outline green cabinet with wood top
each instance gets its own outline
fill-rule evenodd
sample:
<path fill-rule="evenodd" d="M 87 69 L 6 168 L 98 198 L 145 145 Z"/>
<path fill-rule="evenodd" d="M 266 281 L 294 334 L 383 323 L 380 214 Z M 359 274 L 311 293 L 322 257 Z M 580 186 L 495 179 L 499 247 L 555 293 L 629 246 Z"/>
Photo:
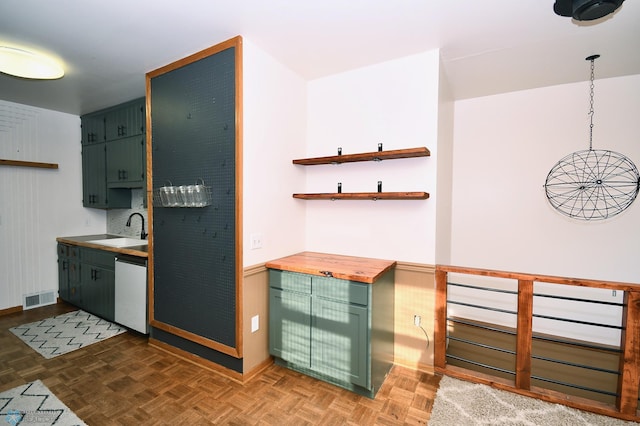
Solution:
<path fill-rule="evenodd" d="M 82 248 L 81 276 L 82 296 L 80 307 L 94 314 L 110 321 L 114 321 L 115 313 L 115 254 L 112 252 L 88 248 Z"/>
<path fill-rule="evenodd" d="M 80 278 L 80 249 L 76 246 L 65 244 L 58 244 L 58 264 L 59 286 L 59 297 L 63 300 L 68 301 L 73 304 L 77 304 L 80 298 L 80 292 L 79 288 Z"/>
<path fill-rule="evenodd" d="M 60 298 L 86 311 L 110 321 L 114 321 L 115 311 L 115 253 L 111 252 L 66 244 L 58 243 L 58 260 L 59 294 Z"/>
<path fill-rule="evenodd" d="M 393 363 L 394 271 L 391 266 L 396 262 L 387 262 L 372 276 L 360 276 L 352 277 L 372 282 L 362 282 L 351 279 L 338 278 L 341 268 L 334 259 L 352 261 L 358 258 L 305 252 L 301 254 L 266 263 L 269 269 L 269 350 L 279 364 L 321 379 L 369 397 L 374 397 Z M 327 260 L 326 266 L 310 266 L 308 274 L 294 262 L 301 259 Z"/>

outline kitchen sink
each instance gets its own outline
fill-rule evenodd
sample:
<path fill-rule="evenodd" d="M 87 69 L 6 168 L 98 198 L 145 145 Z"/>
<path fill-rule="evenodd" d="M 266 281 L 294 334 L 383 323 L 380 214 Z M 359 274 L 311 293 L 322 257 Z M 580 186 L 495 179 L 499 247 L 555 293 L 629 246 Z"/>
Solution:
<path fill-rule="evenodd" d="M 123 238 L 110 238 L 106 239 L 96 240 L 87 241 L 87 243 L 97 244 L 106 246 L 122 248 L 123 247 L 127 247 L 144 245 L 148 245 L 148 240 L 137 239 L 133 238 L 121 237 Z"/>

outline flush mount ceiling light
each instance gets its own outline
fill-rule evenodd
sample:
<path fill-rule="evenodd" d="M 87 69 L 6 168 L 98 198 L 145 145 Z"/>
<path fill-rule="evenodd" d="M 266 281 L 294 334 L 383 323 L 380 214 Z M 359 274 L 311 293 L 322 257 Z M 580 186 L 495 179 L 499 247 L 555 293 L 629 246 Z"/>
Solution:
<path fill-rule="evenodd" d="M 0 72 L 14 76 L 29 79 L 58 79 L 64 76 L 64 70 L 56 61 L 46 56 L 18 48 L 4 46 L 0 46 Z"/>
<path fill-rule="evenodd" d="M 578 21 L 588 21 L 601 18 L 612 13 L 620 7 L 624 0 L 556 0 L 553 7 L 556 14 L 561 16 L 570 17 Z"/>

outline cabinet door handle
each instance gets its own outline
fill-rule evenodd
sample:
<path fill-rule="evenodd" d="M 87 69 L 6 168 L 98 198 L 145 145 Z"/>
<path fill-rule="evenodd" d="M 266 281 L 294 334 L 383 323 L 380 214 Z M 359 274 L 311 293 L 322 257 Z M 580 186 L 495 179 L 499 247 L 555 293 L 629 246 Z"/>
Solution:
<path fill-rule="evenodd" d="M 331 271 L 319 271 L 319 272 L 327 277 L 333 277 L 333 275 Z"/>

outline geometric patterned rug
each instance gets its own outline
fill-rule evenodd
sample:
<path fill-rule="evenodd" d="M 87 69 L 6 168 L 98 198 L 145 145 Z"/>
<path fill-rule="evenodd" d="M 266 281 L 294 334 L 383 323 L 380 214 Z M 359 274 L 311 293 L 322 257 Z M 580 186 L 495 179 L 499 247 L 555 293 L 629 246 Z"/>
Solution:
<path fill-rule="evenodd" d="M 17 387 L 10 390 L 0 393 L 0 421 L 8 425 L 60 425 L 64 426 L 81 425 L 86 424 L 81 420 L 64 404 L 39 380 Z"/>
<path fill-rule="evenodd" d="M 29 346 L 48 359 L 70 352 L 125 332 L 127 329 L 81 310 L 78 310 L 31 323 L 11 328 L 10 331 L 18 337 Z"/>
<path fill-rule="evenodd" d="M 625 425 L 637 425 L 637 423 L 600 415 L 556 404 L 498 389 L 485 385 L 460 380 L 447 376 L 443 376 L 439 385 L 430 418 L 428 422 L 428 426 L 475 425 L 521 425 L 531 426 L 600 425 L 614 426 Z"/>

